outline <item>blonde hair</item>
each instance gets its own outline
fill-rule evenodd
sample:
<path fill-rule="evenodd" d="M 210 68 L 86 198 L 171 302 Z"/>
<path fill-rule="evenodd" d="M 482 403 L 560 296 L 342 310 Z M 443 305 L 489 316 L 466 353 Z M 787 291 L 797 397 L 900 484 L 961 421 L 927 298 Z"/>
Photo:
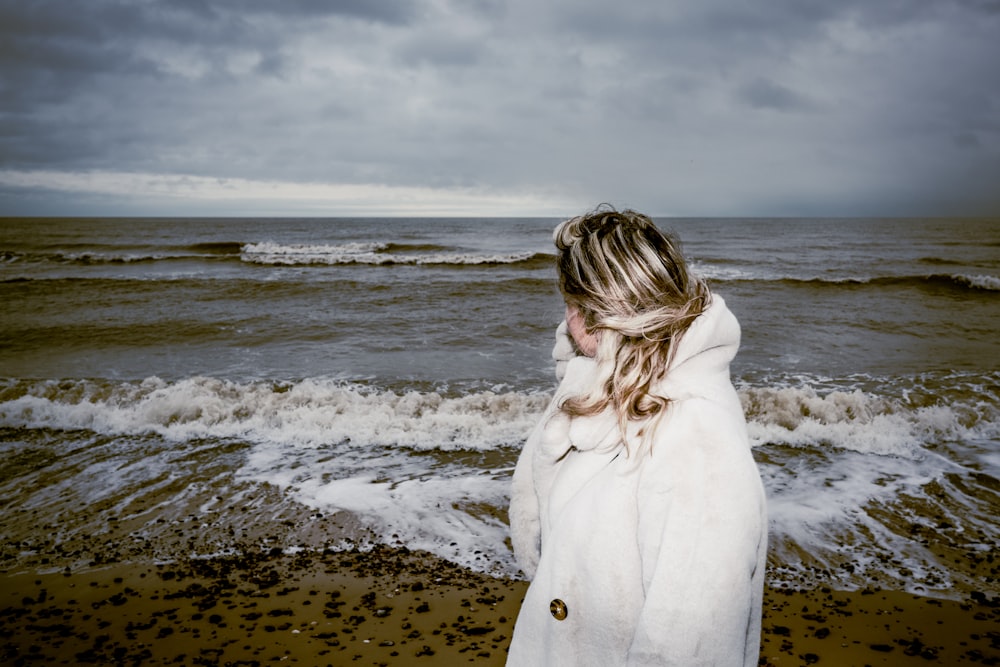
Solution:
<path fill-rule="evenodd" d="M 571 417 L 597 414 L 610 407 L 615 411 L 624 441 L 628 422 L 661 417 L 671 399 L 655 392 L 655 384 L 665 374 L 680 339 L 692 321 L 708 308 L 711 296 L 706 284 L 690 273 L 676 239 L 658 229 L 649 217 L 630 210 L 618 211 L 605 205 L 590 213 L 562 222 L 554 231 L 553 239 L 558 251 L 559 288 L 568 305 L 579 308 L 587 333 L 595 333 L 599 339 L 595 356 L 600 381 L 588 393 L 567 398 L 559 408 Z M 639 431 L 642 447 L 651 439 L 654 422 Z"/>

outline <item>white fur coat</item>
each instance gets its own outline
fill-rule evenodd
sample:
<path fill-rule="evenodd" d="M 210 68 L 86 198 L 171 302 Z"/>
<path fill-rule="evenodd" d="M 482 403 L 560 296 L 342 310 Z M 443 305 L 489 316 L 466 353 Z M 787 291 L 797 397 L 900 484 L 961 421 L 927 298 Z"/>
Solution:
<path fill-rule="evenodd" d="M 626 455 L 615 418 L 611 413 L 570 419 L 555 407 L 567 396 L 581 393 L 594 382 L 595 363 L 589 358 L 574 356 L 563 322 L 558 331 L 554 352 L 561 383 L 542 420 L 527 441 L 515 469 L 510 510 L 511 533 L 516 559 L 531 582 L 514 629 L 507 664 L 513 666 L 717 665 L 750 667 L 758 662 L 767 533 L 765 499 L 757 467 L 751 455 L 743 412 L 728 371 L 739 344 L 740 326 L 721 298 L 715 295 L 710 306 L 684 334 L 660 389 L 672 402 L 653 439 L 651 453 Z M 639 424 L 630 426 L 627 436 L 634 443 Z"/>

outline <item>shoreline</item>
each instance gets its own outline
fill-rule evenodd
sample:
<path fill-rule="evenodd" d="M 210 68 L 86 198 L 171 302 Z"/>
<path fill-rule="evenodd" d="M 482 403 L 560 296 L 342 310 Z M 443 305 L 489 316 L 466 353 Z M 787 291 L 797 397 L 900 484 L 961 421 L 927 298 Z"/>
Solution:
<path fill-rule="evenodd" d="M 0 662 L 6 665 L 57 664 L 138 664 L 261 665 L 274 662 L 308 665 L 446 665 L 469 662 L 479 665 L 503 665 L 515 620 L 528 583 L 476 573 L 430 555 L 401 548 L 377 547 L 369 551 L 284 554 L 277 550 L 167 564 L 119 563 L 73 572 L 0 574 Z M 770 587 L 765 590 L 761 665 L 829 664 L 834 665 L 979 664 L 1000 666 L 1000 598 L 977 594 L 964 601 L 945 600 L 896 591 L 847 591 Z"/>

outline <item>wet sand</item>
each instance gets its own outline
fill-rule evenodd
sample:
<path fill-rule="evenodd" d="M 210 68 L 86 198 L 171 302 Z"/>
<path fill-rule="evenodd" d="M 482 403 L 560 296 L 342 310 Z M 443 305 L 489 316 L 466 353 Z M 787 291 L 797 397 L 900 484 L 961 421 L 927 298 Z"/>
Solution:
<path fill-rule="evenodd" d="M 7 665 L 260 665 L 280 663 L 308 665 L 407 665 L 502 664 L 526 583 L 480 575 L 425 554 L 379 547 L 369 552 L 283 554 L 276 552 L 154 565 L 114 564 L 47 574 L 0 574 L 0 664 Z M 761 665 L 840 665 L 975 664 L 1000 665 L 1000 598 L 980 593 L 965 601 L 941 600 L 892 591 L 777 590 L 766 590 Z"/>

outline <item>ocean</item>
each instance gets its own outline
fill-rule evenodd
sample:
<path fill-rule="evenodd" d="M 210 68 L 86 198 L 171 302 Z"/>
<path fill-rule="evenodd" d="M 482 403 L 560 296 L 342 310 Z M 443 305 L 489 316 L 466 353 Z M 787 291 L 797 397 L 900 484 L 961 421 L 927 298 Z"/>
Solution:
<path fill-rule="evenodd" d="M 0 220 L 0 564 L 5 572 L 69 570 L 122 561 L 163 562 L 257 549 L 290 551 L 387 545 L 425 550 L 477 571 L 517 577 L 505 522 L 510 479 L 519 450 L 555 387 L 550 349 L 563 308 L 556 283 L 550 219 L 449 218 L 229 219 L 7 219 Z M 743 324 L 742 348 L 732 368 L 770 505 L 770 583 L 855 589 L 876 586 L 958 598 L 976 590 L 1000 594 L 1000 219 L 659 219 L 658 224 L 677 233 L 694 268 L 728 304 Z"/>

